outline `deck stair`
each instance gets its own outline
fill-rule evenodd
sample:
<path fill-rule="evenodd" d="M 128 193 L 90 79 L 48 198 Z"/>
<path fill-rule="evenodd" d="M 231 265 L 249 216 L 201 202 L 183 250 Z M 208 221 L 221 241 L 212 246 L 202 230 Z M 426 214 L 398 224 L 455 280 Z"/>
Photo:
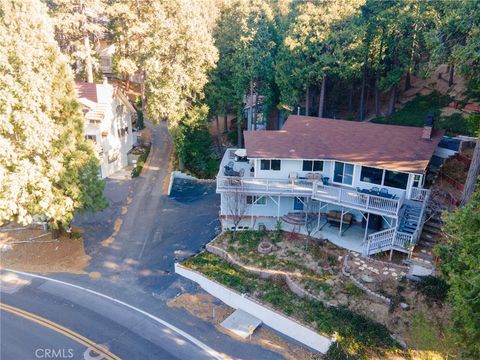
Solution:
<path fill-rule="evenodd" d="M 306 222 L 306 219 L 307 213 L 303 212 L 291 212 L 281 217 L 281 220 L 286 223 L 296 226 L 304 226 Z M 310 222 L 315 220 L 317 216 L 318 215 L 311 213 L 313 214 L 308 214 L 308 221 Z"/>
<path fill-rule="evenodd" d="M 398 229 L 401 232 L 409 234 L 413 234 L 418 227 L 420 221 L 421 221 L 420 217 L 421 213 L 421 207 L 408 204 L 405 204 L 402 210 L 401 218 Z"/>

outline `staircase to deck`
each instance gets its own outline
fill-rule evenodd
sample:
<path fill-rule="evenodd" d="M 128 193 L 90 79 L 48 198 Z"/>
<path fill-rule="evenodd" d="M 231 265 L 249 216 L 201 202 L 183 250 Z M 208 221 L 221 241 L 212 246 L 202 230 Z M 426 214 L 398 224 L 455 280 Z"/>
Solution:
<path fill-rule="evenodd" d="M 411 257 L 414 246 L 417 244 L 424 225 L 425 217 L 425 210 L 429 193 L 423 202 L 415 201 L 408 201 L 401 207 L 398 225 L 369 235 L 364 245 L 363 256 L 369 256 L 386 251 L 394 250 L 406 253 Z"/>

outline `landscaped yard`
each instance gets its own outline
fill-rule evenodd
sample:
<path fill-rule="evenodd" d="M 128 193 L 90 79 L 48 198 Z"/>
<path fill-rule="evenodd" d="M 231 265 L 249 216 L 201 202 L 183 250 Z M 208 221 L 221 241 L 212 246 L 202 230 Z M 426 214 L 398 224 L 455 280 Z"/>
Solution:
<path fill-rule="evenodd" d="M 352 358 L 386 358 L 394 354 L 403 357 L 427 357 L 455 353 L 452 341 L 444 341 L 447 336 L 443 329 L 447 327 L 449 310 L 440 300 L 426 301 L 436 291 L 422 289 L 407 281 L 405 276 L 407 269 L 398 265 L 367 260 L 337 247 L 327 241 L 279 231 L 275 232 L 243 231 L 235 234 L 225 233 L 218 237 L 211 245 L 227 251 L 230 257 L 241 264 L 242 268 L 205 251 L 186 261 L 183 265 L 201 272 L 207 276 L 237 291 L 248 294 L 290 316 L 296 317 L 300 321 L 309 325 L 321 333 L 337 337 L 338 347 L 333 347 L 326 358 Z M 367 288 L 392 300 L 390 305 L 369 296 L 347 277 L 342 275 L 342 266 L 348 253 L 349 272 Z M 309 293 L 310 297 L 301 298 L 291 291 L 280 274 L 286 274 Z M 434 335 L 428 342 L 421 342 L 412 335 L 425 330 L 425 322 L 420 321 L 426 313 Z M 271 242 L 274 247 L 269 254 L 261 254 L 257 247 L 264 240 Z M 258 277 L 254 269 L 275 271 L 279 274 L 266 279 Z M 413 350 L 403 351 L 389 334 L 394 334 L 395 338 L 406 342 Z M 400 303 L 408 304 L 408 309 L 401 308 Z"/>
<path fill-rule="evenodd" d="M 441 115 L 441 109 L 446 107 L 452 99 L 451 97 L 434 92 L 432 94 L 424 96 L 419 95 L 409 102 L 401 109 L 390 116 L 375 118 L 370 121 L 374 123 L 389 124 L 408 126 L 422 127 L 426 118 L 429 114 L 433 114 L 435 119 L 435 128 L 441 129 L 445 129 L 447 135 L 468 135 L 475 136 L 475 129 L 478 129 L 478 124 L 473 117 L 466 118 L 459 113 L 454 113 L 448 116 Z"/>

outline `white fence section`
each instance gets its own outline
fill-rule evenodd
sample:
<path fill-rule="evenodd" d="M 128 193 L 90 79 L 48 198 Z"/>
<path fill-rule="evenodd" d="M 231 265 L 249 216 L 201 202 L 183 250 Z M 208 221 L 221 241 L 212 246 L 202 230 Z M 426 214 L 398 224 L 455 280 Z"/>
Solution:
<path fill-rule="evenodd" d="M 392 199 L 384 197 L 362 193 L 352 189 L 323 185 L 320 181 L 313 184 L 313 191 L 312 198 L 320 201 L 333 202 L 350 207 L 375 213 L 393 215 L 398 215 L 400 209 L 404 200 L 404 193 L 400 199 Z"/>
<path fill-rule="evenodd" d="M 313 349 L 325 354 L 332 343 L 332 340 L 319 334 L 294 320 L 248 297 L 230 289 L 204 276 L 204 275 L 176 263 L 175 266 L 175 272 L 199 284 L 203 289 L 229 306 L 236 309 L 240 309 L 258 318 L 268 326 L 308 346 Z"/>

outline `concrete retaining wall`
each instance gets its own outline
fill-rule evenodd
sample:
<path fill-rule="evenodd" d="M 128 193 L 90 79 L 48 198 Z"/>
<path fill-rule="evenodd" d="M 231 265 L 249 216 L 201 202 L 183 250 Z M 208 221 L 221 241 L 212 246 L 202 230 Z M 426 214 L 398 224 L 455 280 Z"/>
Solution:
<path fill-rule="evenodd" d="M 175 268 L 175 272 L 199 284 L 203 289 L 229 306 L 236 309 L 240 309 L 256 317 L 268 326 L 306 345 L 315 350 L 325 354 L 332 343 L 332 340 L 315 332 L 311 329 L 299 323 L 295 320 L 279 313 L 271 308 L 245 295 L 232 290 L 215 281 L 208 278 L 202 274 L 176 263 Z"/>

